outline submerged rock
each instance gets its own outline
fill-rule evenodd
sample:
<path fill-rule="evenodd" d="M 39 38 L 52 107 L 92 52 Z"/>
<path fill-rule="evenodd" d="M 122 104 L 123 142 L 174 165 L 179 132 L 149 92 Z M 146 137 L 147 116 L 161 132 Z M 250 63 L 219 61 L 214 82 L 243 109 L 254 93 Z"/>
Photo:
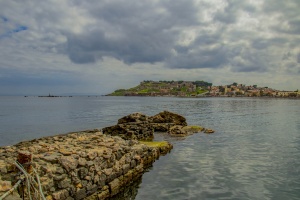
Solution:
<path fill-rule="evenodd" d="M 204 133 L 210 134 L 216 132 L 212 129 L 205 129 Z"/>
<path fill-rule="evenodd" d="M 200 126 L 194 125 L 192 126 L 184 126 L 183 129 L 184 130 L 188 132 L 188 134 L 198 133 L 203 131 L 204 130 L 206 129 Z"/>

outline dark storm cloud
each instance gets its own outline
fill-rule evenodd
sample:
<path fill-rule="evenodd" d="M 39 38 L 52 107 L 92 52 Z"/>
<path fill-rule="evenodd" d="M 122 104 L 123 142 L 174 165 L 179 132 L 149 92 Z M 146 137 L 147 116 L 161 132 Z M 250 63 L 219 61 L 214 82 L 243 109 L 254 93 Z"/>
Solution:
<path fill-rule="evenodd" d="M 203 14 L 206 10 L 213 9 L 213 4 L 205 3 L 195 3 L 195 1 L 170 1 L 157 2 L 148 0 L 144 1 L 136 2 L 131 1 L 125 2 L 118 0 L 95 2 L 95 4 L 89 4 L 78 2 L 78 4 L 86 9 L 91 17 L 96 20 L 95 24 L 86 27 L 86 31 L 82 33 L 78 34 L 71 33 L 67 34 L 67 53 L 72 62 L 80 64 L 99 62 L 104 57 L 111 57 L 120 60 L 127 64 L 140 63 L 154 63 L 161 62 L 165 66 L 169 68 L 222 68 L 229 65 L 232 71 L 243 72 L 256 71 L 260 72 L 269 70 L 272 66 L 268 64 L 272 56 L 259 51 L 265 51 L 273 46 L 285 45 L 288 41 L 284 38 L 276 37 L 268 38 L 254 35 L 257 30 L 230 27 L 236 25 L 239 21 L 241 17 L 241 13 L 248 13 L 252 18 L 259 14 L 262 9 L 248 1 L 228 0 L 224 1 L 225 5 L 223 9 L 218 9 L 212 13 L 211 21 L 204 19 Z M 188 37 L 184 35 L 184 31 L 189 31 L 196 30 L 193 37 L 190 42 L 185 43 L 181 41 L 183 36 L 183 41 Z M 264 4 L 264 10 L 271 12 L 276 9 Z M 207 31 L 206 27 L 213 28 Z"/>
<path fill-rule="evenodd" d="M 215 17 L 214 15 L 214 20 L 227 24 L 231 24 L 236 23 L 239 17 L 239 13 L 238 12 L 243 10 L 244 11 L 251 13 L 253 13 L 257 10 L 256 9 L 255 7 L 251 5 L 246 3 L 246 1 L 234 0 L 226 0 L 223 2 L 227 3 L 227 6 L 223 10 L 216 12 Z"/>
<path fill-rule="evenodd" d="M 27 4 L 15 6 L 16 2 L 12 1 L 0 1 L 0 35 L 5 34 L 6 30 L 11 31 L 14 37 L 6 37 L 1 40 L 6 49 L 2 48 L 0 54 L 2 63 L 8 63 L 5 58 L 10 57 L 10 65 L 16 66 L 25 60 L 36 67 L 37 59 L 33 59 L 34 55 L 38 58 L 40 54 L 45 53 L 50 57 L 45 62 L 45 68 L 56 68 L 52 61 L 52 55 L 58 55 L 63 60 L 66 54 L 73 63 L 81 64 L 111 61 L 116 59 L 125 63 L 124 67 L 137 63 L 156 64 L 167 68 L 176 69 L 181 68 L 188 69 L 205 68 L 230 70 L 236 72 L 262 72 L 271 71 L 274 67 L 282 71 L 289 64 L 299 65 L 299 46 L 300 22 L 299 17 L 300 1 L 296 0 L 281 1 L 277 0 L 254 1 L 250 0 L 218 0 L 214 1 L 192 0 L 169 0 L 159 1 L 153 0 L 135 1 L 131 0 L 125 1 L 121 0 L 63 1 L 59 3 L 55 1 L 42 1 L 32 0 Z M 29 49 L 32 54 L 23 56 Z M 73 68 L 81 69 L 79 64 Z M 102 70 L 107 70 L 101 64 Z M 286 53 L 290 51 L 290 57 Z M 17 56 L 10 52 L 14 52 Z"/>
<path fill-rule="evenodd" d="M 146 62 L 151 63 L 163 61 L 167 57 L 170 55 L 170 46 L 172 43 L 172 38 L 168 34 L 160 33 L 150 35 L 146 33 L 145 34 L 129 33 L 126 34 L 125 32 L 119 37 L 110 37 L 110 35 L 101 30 L 97 30 L 84 35 L 73 35 L 68 38 L 68 50 L 69 56 L 72 61 L 76 63 L 85 63 L 94 62 L 98 59 L 100 59 L 104 56 L 110 56 L 129 64 L 140 62 Z"/>
<path fill-rule="evenodd" d="M 203 31 L 202 33 L 198 35 L 196 39 L 190 44 L 187 46 L 177 45 L 173 46 L 176 53 L 176 55 L 171 57 L 166 63 L 166 66 L 173 68 L 187 68 L 185 69 L 194 68 L 219 68 L 228 63 L 230 55 L 228 54 L 228 50 L 226 46 L 222 44 L 222 32 L 215 33 L 211 33 Z"/>
<path fill-rule="evenodd" d="M 300 1 L 294 0 L 288 0 L 284 1 L 276 0 L 268 0 L 264 2 L 263 9 L 267 14 L 277 14 L 278 18 L 278 23 L 275 23 L 272 27 L 276 32 L 280 32 L 295 35 L 299 35 L 300 33 L 300 24 L 299 15 L 300 5 Z"/>
<path fill-rule="evenodd" d="M 251 45 L 254 49 L 261 50 L 265 49 L 272 46 L 284 46 L 285 44 L 289 44 L 289 40 L 281 37 L 276 37 L 269 39 L 265 38 L 261 38 L 257 37 L 259 38 L 253 38 L 251 42 Z"/>
<path fill-rule="evenodd" d="M 225 48 L 223 46 L 211 49 L 201 49 L 190 52 L 186 52 L 180 53 L 175 57 L 173 57 L 169 60 L 167 62 L 168 66 L 170 66 L 173 68 L 184 68 L 188 69 L 197 68 L 219 68 L 223 66 L 224 64 L 228 63 L 227 53 Z"/>
<path fill-rule="evenodd" d="M 97 19 L 99 23 L 99 27 L 81 34 L 76 35 L 72 34 L 68 34 L 67 51 L 71 60 L 76 63 L 85 63 L 94 62 L 104 56 L 110 56 L 129 64 L 141 62 L 142 63 L 149 63 L 162 62 L 171 56 L 171 52 L 180 33 L 179 29 L 200 24 L 197 17 L 198 11 L 192 1 L 185 2 L 183 1 L 165 1 L 161 3 L 155 3 L 151 1 L 134 2 L 132 1 L 125 3 L 121 1 L 108 1 L 89 7 L 90 14 Z"/>

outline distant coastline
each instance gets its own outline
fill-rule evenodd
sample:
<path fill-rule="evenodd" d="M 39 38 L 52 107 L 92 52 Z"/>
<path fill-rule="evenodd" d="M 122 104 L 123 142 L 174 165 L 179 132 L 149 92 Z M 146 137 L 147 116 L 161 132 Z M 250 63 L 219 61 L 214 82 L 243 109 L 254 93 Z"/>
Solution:
<path fill-rule="evenodd" d="M 272 97 L 277 98 L 300 98 L 300 94 L 299 90 L 293 91 L 282 91 L 274 89 L 267 87 L 259 87 L 256 85 L 251 85 L 247 86 L 244 84 L 239 84 L 235 82 L 229 85 L 214 86 L 210 83 L 203 81 L 150 81 L 142 81 L 138 86 L 132 88 L 126 89 L 119 89 L 104 96 L 141 96 L 164 97 L 224 97 L 264 97 L 268 98 Z"/>
<path fill-rule="evenodd" d="M 74 97 L 72 96 L 60 96 L 50 95 L 52 96 L 48 95 L 50 96 L 37 96 L 40 97 L 50 97 L 48 98 L 57 97 Z M 27 97 L 29 96 L 25 96 L 23 97 Z"/>

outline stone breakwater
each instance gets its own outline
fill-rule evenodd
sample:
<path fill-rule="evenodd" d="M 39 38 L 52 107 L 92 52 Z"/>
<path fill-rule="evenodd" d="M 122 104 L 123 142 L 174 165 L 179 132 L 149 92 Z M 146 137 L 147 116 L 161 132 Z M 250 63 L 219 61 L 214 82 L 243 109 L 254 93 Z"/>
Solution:
<path fill-rule="evenodd" d="M 16 175 L 18 171 L 13 163 L 17 159 L 18 154 L 25 155 L 32 154 L 32 165 L 39 175 L 43 192 L 47 200 L 55 200 L 104 199 L 109 198 L 117 194 L 124 189 L 128 185 L 139 179 L 145 170 L 161 155 L 170 151 L 172 145 L 167 142 L 156 147 L 148 146 L 135 140 L 125 140 L 119 137 L 106 135 L 97 130 L 72 133 L 38 139 L 30 141 L 21 142 L 13 146 L 0 147 L 0 196 L 5 192 L 10 189 L 16 181 Z M 19 194 L 15 191 L 12 199 L 20 199 Z"/>
<path fill-rule="evenodd" d="M 214 131 L 210 129 L 206 129 L 200 126 L 188 126 L 186 120 L 183 116 L 168 111 L 164 111 L 153 116 L 149 116 L 139 113 L 134 113 L 119 119 L 117 125 L 104 128 L 101 130 L 94 130 L 78 132 L 21 142 L 13 146 L 0 147 L 0 197 L 5 192 L 11 189 L 14 184 L 20 179 L 20 170 L 17 166 L 16 160 L 21 163 L 28 173 L 32 173 L 33 170 L 38 175 L 43 193 L 47 200 L 55 200 L 106 199 L 118 195 L 120 199 L 124 199 L 121 191 L 128 190 L 129 185 L 139 182 L 143 173 L 160 155 L 164 155 L 170 151 L 173 146 L 169 143 L 165 141 L 159 142 L 150 142 L 154 137 L 154 132 L 166 132 L 172 137 L 183 137 L 198 132 L 213 133 Z M 26 195 L 26 189 L 23 185 L 20 189 L 8 198 L 21 199 L 24 190 Z"/>

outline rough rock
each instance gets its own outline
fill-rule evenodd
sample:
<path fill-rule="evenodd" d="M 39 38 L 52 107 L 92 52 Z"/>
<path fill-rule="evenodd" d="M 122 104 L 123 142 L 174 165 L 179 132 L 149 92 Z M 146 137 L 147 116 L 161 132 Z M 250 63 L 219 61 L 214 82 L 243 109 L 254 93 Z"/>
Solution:
<path fill-rule="evenodd" d="M 196 125 L 192 126 L 184 126 L 182 129 L 188 132 L 188 134 L 198 133 L 203 131 L 204 129 L 204 128 L 200 126 L 194 126 Z"/>
<path fill-rule="evenodd" d="M 171 127 L 175 125 L 174 123 L 151 123 L 151 125 L 154 131 L 157 132 L 167 132 Z"/>
<path fill-rule="evenodd" d="M 170 134 L 172 136 L 179 137 L 183 137 L 188 135 L 188 132 L 185 130 L 184 130 L 183 126 L 179 125 L 174 125 L 176 126 L 171 127 L 168 132 L 168 134 Z"/>
<path fill-rule="evenodd" d="M 181 137 L 200 132 L 204 130 L 204 128 L 200 126 L 187 126 L 186 119 L 182 116 L 178 114 L 168 111 L 164 111 L 149 117 L 141 113 L 134 113 L 126 116 L 118 120 L 118 124 L 113 126 L 103 128 L 102 130 L 104 134 L 116 136 L 120 136 L 122 138 L 126 140 L 145 140 L 149 141 L 153 140 L 154 136 L 154 132 L 168 132 L 170 136 Z M 208 131 L 207 133 L 212 133 L 212 131 Z"/>
<path fill-rule="evenodd" d="M 107 127 L 102 129 L 103 133 L 108 134 L 114 136 L 118 136 L 124 139 L 128 140 L 132 139 L 143 140 L 152 140 L 154 136 L 154 131 L 150 123 L 146 122 L 129 122 L 131 123 L 118 124 L 114 126 Z"/>
<path fill-rule="evenodd" d="M 119 119 L 118 122 L 118 124 L 122 124 L 135 122 L 137 123 L 144 122 L 148 121 L 148 116 L 144 115 L 146 114 L 138 113 L 135 113 L 131 114 Z"/>
<path fill-rule="evenodd" d="M 162 111 L 164 112 L 160 112 L 160 113 L 149 118 L 149 121 L 152 123 L 174 123 L 176 125 L 187 126 L 187 124 L 186 119 L 182 116 L 178 114 L 172 112 L 166 111 Z"/>
<path fill-rule="evenodd" d="M 69 194 L 68 190 L 64 189 L 59 191 L 58 191 L 52 194 L 53 199 L 58 200 L 62 200 L 66 199 L 69 195 Z"/>
<path fill-rule="evenodd" d="M 0 179 L 0 192 L 5 192 L 11 189 L 12 187 L 11 181 L 1 181 Z"/>
<path fill-rule="evenodd" d="M 7 173 L 7 167 L 6 163 L 2 160 L 0 160 L 0 173 Z"/>
<path fill-rule="evenodd" d="M 59 159 L 61 160 L 59 160 L 63 167 L 68 171 L 76 169 L 78 164 L 78 160 L 77 160 L 74 158 L 70 156 L 64 156 Z"/>
<path fill-rule="evenodd" d="M 141 113 L 134 113 L 126 116 L 118 120 L 118 124 L 113 126 L 103 128 L 102 130 L 104 134 L 107 134 L 115 136 L 119 136 L 127 140 L 131 139 L 144 140 L 152 140 L 154 137 L 154 131 L 161 132 L 166 132 L 175 125 L 187 126 L 186 120 L 184 117 L 178 114 L 167 111 L 163 111 L 156 115 L 149 117 Z"/>
<path fill-rule="evenodd" d="M 214 130 L 210 129 L 205 129 L 204 133 L 210 134 L 216 132 Z"/>

